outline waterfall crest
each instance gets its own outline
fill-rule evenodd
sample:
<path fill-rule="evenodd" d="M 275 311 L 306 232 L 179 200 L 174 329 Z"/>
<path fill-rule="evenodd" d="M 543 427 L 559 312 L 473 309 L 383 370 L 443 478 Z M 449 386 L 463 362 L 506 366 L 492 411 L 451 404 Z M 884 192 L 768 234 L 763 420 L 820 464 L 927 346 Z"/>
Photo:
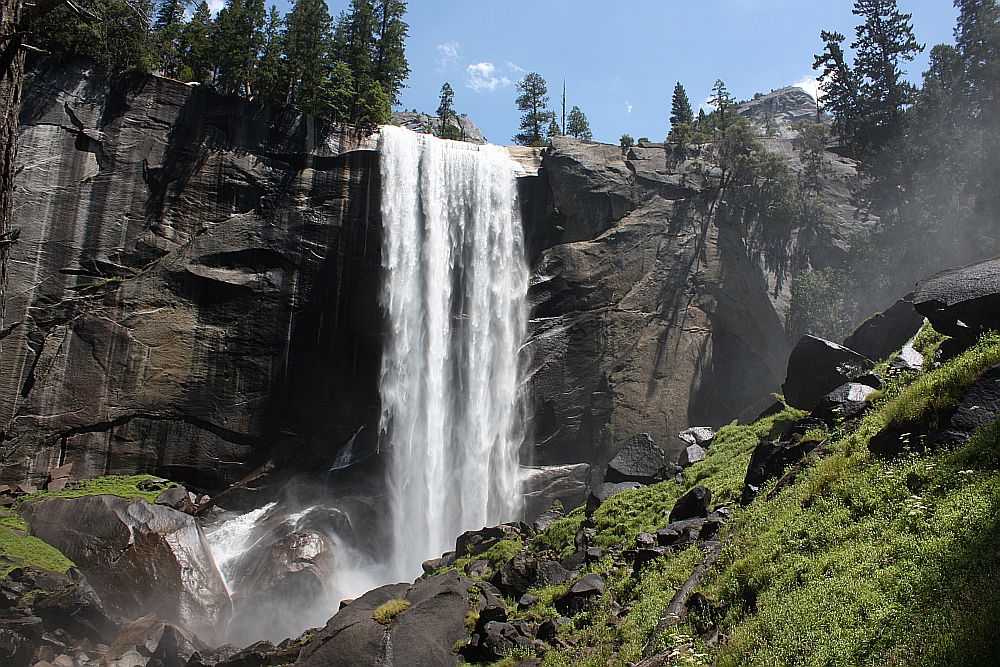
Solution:
<path fill-rule="evenodd" d="M 514 518 L 519 509 L 518 450 L 523 439 L 519 353 L 526 332 L 528 272 L 516 192 L 514 166 L 505 149 L 442 140 L 387 126 L 379 139 L 382 191 L 383 242 L 382 247 L 383 283 L 381 298 L 388 324 L 380 381 L 382 408 L 379 432 L 392 457 L 390 487 L 394 545 L 390 568 L 398 578 L 413 578 L 421 562 L 451 548 L 460 532 Z"/>

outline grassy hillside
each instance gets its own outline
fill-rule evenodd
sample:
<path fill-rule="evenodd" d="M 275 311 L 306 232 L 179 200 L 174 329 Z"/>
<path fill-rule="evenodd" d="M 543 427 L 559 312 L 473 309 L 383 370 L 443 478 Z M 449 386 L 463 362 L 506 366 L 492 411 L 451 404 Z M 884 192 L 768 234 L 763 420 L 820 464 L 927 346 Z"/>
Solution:
<path fill-rule="evenodd" d="M 725 549 L 698 589 L 713 602 L 711 610 L 666 631 L 655 648 L 670 655 L 663 665 L 775 666 L 781 665 L 974 666 L 995 664 L 1000 651 L 1000 589 L 994 583 L 1000 579 L 1000 420 L 981 430 L 962 446 L 921 454 L 907 453 L 886 462 L 870 455 L 867 441 L 883 427 L 918 421 L 932 428 L 986 369 L 1000 361 L 1000 335 L 989 335 L 961 356 L 929 372 L 893 375 L 860 419 L 811 436 L 826 442 L 818 448 L 815 462 L 768 500 L 773 480 L 746 509 L 730 503 L 733 516 Z M 639 663 L 643 646 L 674 594 L 704 555 L 697 546 L 648 564 L 637 577 L 624 559 L 609 557 L 587 569 L 607 573 L 608 587 L 595 609 L 578 615 L 561 632 L 557 648 L 544 653 L 542 665 L 579 667 Z M 593 514 L 598 544 L 614 551 L 630 548 L 637 533 L 663 527 L 677 497 L 698 483 L 713 490 L 715 505 L 738 499 L 752 450 L 762 438 L 773 438 L 802 412 L 788 409 L 750 426 L 731 425 L 721 429 L 706 459 L 685 471 L 683 485 L 670 481 L 612 497 Z M 535 538 L 526 549 L 568 554 L 585 516 L 579 509 Z M 532 591 L 541 598 L 537 606 L 518 615 L 538 619 L 557 616 L 551 602 L 567 585 Z M 930 357 L 941 337 L 924 333 L 919 345 Z"/>

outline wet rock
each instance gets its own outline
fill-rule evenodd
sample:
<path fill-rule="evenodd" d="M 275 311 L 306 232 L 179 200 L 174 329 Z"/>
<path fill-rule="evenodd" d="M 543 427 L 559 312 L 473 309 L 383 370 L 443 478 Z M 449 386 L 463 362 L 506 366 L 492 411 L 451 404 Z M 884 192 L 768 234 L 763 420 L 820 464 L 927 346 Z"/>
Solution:
<path fill-rule="evenodd" d="M 290 665 L 296 660 L 302 649 L 302 644 L 296 640 L 287 640 L 276 645 L 268 641 L 260 641 L 234 653 L 217 662 L 213 662 L 214 667 L 269 667 L 281 665 Z M 190 661 L 186 667 L 196 667 Z"/>
<path fill-rule="evenodd" d="M 173 486 L 163 491 L 155 500 L 156 504 L 163 505 L 188 514 L 194 514 L 196 509 L 195 497 L 183 487 L 179 486 Z"/>
<path fill-rule="evenodd" d="M 581 505 L 586 501 L 591 471 L 591 467 L 587 462 L 577 464 L 530 467 L 522 466 L 520 470 L 520 483 L 524 501 L 524 516 L 529 519 L 545 512 L 555 502 L 566 508 L 572 509 Z"/>
<path fill-rule="evenodd" d="M 883 360 L 901 348 L 918 333 L 924 318 L 914 309 L 913 294 L 909 294 L 895 303 L 888 309 L 869 318 L 855 329 L 853 333 L 844 340 L 843 346 L 873 360 Z"/>
<path fill-rule="evenodd" d="M 853 382 L 842 385 L 823 398 L 812 412 L 812 416 L 821 419 L 827 424 L 833 426 L 841 421 L 851 419 L 861 414 L 868 407 L 867 398 L 877 390 L 867 385 Z"/>
<path fill-rule="evenodd" d="M 150 612 L 210 642 L 214 641 L 229 619 L 232 609 L 227 589 L 217 569 L 201 529 L 191 516 L 163 506 L 149 504 L 139 499 L 126 499 L 113 496 L 89 496 L 75 499 L 47 498 L 27 503 L 20 510 L 29 524 L 31 533 L 57 548 L 78 565 L 112 614 L 134 619 Z"/>
<path fill-rule="evenodd" d="M 672 477 L 677 471 L 677 467 L 669 461 L 664 451 L 644 432 L 628 440 L 609 463 L 605 476 L 605 481 L 611 483 L 635 482 L 640 484 L 649 485 Z"/>
<path fill-rule="evenodd" d="M 586 513 L 590 515 L 605 501 L 609 498 L 621 492 L 643 488 L 645 485 L 635 482 L 608 483 L 606 482 L 593 489 L 587 501 L 586 508 Z"/>
<path fill-rule="evenodd" d="M 707 453 L 700 445 L 695 444 L 689 445 L 682 451 L 678 464 L 682 468 L 686 468 L 705 459 L 707 455 Z"/>
<path fill-rule="evenodd" d="M 152 615 L 147 615 L 135 621 L 126 627 L 111 645 L 103 663 L 110 667 L 183 667 L 194 653 L 207 648 L 184 630 Z"/>
<path fill-rule="evenodd" d="M 983 331 L 1000 329 L 1000 257 L 963 267 L 946 270 L 920 281 L 915 288 L 914 301 L 917 312 L 928 319 L 936 331 L 955 338 L 974 342 Z"/>
<path fill-rule="evenodd" d="M 801 409 L 812 410 L 825 395 L 840 386 L 866 373 L 874 366 L 874 362 L 860 354 L 847 348 L 817 337 L 806 335 L 801 338 L 793 350 L 789 359 L 786 379 L 782 387 L 785 400 L 790 405 Z"/>
<path fill-rule="evenodd" d="M 698 485 L 688 491 L 677 500 L 669 516 L 669 521 L 673 523 L 687 519 L 708 517 L 712 498 L 712 492 L 706 487 Z"/>
<path fill-rule="evenodd" d="M 503 604 L 498 592 L 487 583 L 462 578 L 454 571 L 419 581 L 412 585 L 395 584 L 378 588 L 365 594 L 333 616 L 305 647 L 296 663 L 297 667 L 353 667 L 370 664 L 401 667 L 412 665 L 432 667 L 455 665 L 459 657 L 452 651 L 454 646 L 468 637 L 465 621 L 467 611 L 478 611 Z M 385 627 L 371 617 L 379 606 L 394 599 L 405 599 L 411 603 L 410 607 L 395 617 Z"/>
<path fill-rule="evenodd" d="M 516 599 L 523 595 L 531 588 L 564 583 L 570 580 L 572 573 L 564 568 L 558 561 L 541 559 L 523 554 L 517 554 L 498 569 L 491 581 L 503 594 Z"/>
<path fill-rule="evenodd" d="M 605 585 L 603 576 L 596 574 L 590 574 L 584 576 L 572 585 L 568 591 L 554 600 L 555 607 L 561 613 L 567 616 L 571 616 L 587 609 L 596 598 L 604 593 Z"/>

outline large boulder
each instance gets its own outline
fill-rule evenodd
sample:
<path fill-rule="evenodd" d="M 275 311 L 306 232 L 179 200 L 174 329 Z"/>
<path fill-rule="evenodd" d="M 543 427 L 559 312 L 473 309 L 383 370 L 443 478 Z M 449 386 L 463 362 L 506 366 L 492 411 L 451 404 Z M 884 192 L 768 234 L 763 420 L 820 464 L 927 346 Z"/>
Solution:
<path fill-rule="evenodd" d="M 914 309 L 913 294 L 909 294 L 895 303 L 885 311 L 872 316 L 859 325 L 852 334 L 844 340 L 842 345 L 872 360 L 882 360 L 899 350 L 918 332 L 923 322 L 923 316 Z"/>
<path fill-rule="evenodd" d="M 703 518 L 709 516 L 712 497 L 711 491 L 706 486 L 698 485 L 689 490 L 677 500 L 669 515 L 669 519 L 671 523 L 688 519 Z"/>
<path fill-rule="evenodd" d="M 360 665 L 377 665 L 381 667 L 451 667 L 460 661 L 453 648 L 468 637 L 465 621 L 467 612 L 504 605 L 494 588 L 485 582 L 462 578 L 456 572 L 448 572 L 412 584 L 393 584 L 370 591 L 341 609 L 303 649 L 296 664 L 300 667 L 356 667 Z M 382 623 L 374 619 L 375 612 L 384 604 L 403 599 L 406 603 L 393 605 L 404 609 Z"/>
<path fill-rule="evenodd" d="M 588 574 L 576 581 L 566 592 L 555 599 L 554 604 L 558 611 L 567 616 L 571 616 L 589 608 L 597 598 L 605 592 L 605 584 L 604 577 L 599 574 Z"/>
<path fill-rule="evenodd" d="M 111 644 L 103 663 L 107 667 L 184 667 L 193 654 L 207 648 L 193 636 L 176 626 L 157 618 L 151 614 L 138 619 L 125 628 L 119 636 Z"/>
<path fill-rule="evenodd" d="M 830 392 L 840 386 L 868 372 L 875 364 L 870 359 L 852 350 L 832 342 L 807 334 L 798 341 L 789 358 L 786 378 L 782 388 L 785 400 L 791 406 L 810 411 Z"/>
<path fill-rule="evenodd" d="M 812 412 L 812 416 L 820 419 L 832 426 L 841 421 L 853 418 L 861 414 L 868 406 L 867 400 L 877 390 L 869 385 L 855 382 L 850 382 L 839 387 L 823 398 Z"/>
<path fill-rule="evenodd" d="M 230 598 L 201 529 L 193 517 L 167 507 L 150 504 L 143 500 L 101 495 L 73 499 L 47 498 L 23 504 L 21 511 L 29 525 L 31 534 L 54 546 L 77 564 L 111 613 L 132 619 L 151 614 L 178 625 L 209 643 L 220 638 L 232 612 Z"/>
<path fill-rule="evenodd" d="M 492 584 L 506 596 L 517 599 L 524 595 L 530 588 L 561 584 L 570 580 L 573 573 L 565 568 L 557 561 L 541 559 L 523 554 L 517 554 L 499 568 L 491 580 Z"/>
<path fill-rule="evenodd" d="M 524 500 L 524 509 L 523 514 L 526 520 L 532 520 L 540 515 L 555 502 L 560 502 L 568 511 L 584 504 L 587 498 L 591 469 L 589 463 L 566 465 L 530 467 L 522 466 L 520 471 L 521 481 L 520 487 Z"/>
<path fill-rule="evenodd" d="M 680 469 L 670 461 L 665 453 L 651 438 L 648 434 L 643 433 L 635 436 L 624 443 L 613 459 L 609 462 L 604 480 L 611 483 L 634 482 L 647 485 L 662 481 L 676 474 Z"/>
<path fill-rule="evenodd" d="M 914 304 L 917 312 L 928 319 L 935 330 L 952 337 L 973 340 L 986 330 L 1000 329 L 1000 257 L 963 267 L 946 270 L 920 281 L 917 285 L 914 296 Z"/>
<path fill-rule="evenodd" d="M 645 486 L 636 482 L 627 482 L 613 483 L 607 482 L 598 486 L 592 490 L 588 498 L 585 510 L 588 516 L 593 513 L 602 503 L 613 496 L 623 492 L 642 488 Z"/>

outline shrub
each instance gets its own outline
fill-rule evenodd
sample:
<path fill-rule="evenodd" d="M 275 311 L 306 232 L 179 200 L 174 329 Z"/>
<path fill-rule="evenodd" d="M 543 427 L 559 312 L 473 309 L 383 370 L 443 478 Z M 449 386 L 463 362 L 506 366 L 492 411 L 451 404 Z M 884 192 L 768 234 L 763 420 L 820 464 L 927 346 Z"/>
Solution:
<path fill-rule="evenodd" d="M 393 619 L 401 614 L 411 607 L 411 603 L 407 600 L 403 599 L 392 599 L 379 606 L 374 612 L 372 618 L 377 622 L 383 625 L 388 625 Z"/>

